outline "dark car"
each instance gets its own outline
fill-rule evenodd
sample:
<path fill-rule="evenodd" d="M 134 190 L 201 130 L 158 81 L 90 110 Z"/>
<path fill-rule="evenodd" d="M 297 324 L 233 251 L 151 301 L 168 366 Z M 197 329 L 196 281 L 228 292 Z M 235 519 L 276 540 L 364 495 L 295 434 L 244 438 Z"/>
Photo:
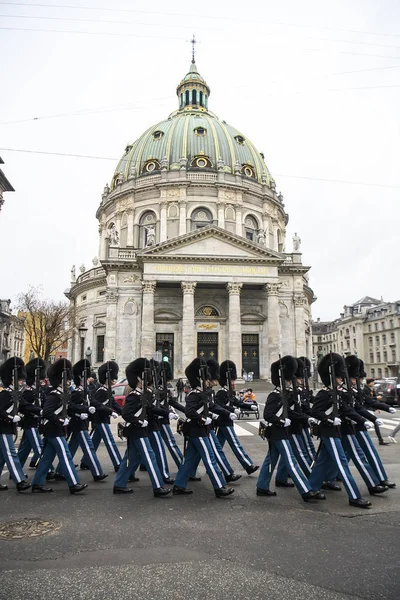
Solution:
<path fill-rule="evenodd" d="M 400 383 L 398 378 L 386 378 L 384 379 L 376 380 L 374 384 L 373 388 L 377 396 L 383 396 L 382 400 L 388 404 L 393 405 L 399 405 L 400 401 Z"/>

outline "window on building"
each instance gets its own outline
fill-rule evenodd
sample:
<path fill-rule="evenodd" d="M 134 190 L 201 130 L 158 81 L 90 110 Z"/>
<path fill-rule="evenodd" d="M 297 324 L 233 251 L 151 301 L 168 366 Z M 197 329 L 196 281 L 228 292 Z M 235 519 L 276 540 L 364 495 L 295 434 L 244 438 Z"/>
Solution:
<path fill-rule="evenodd" d="M 317 340 L 318 342 L 322 342 L 322 336 L 318 336 Z"/>
<path fill-rule="evenodd" d="M 139 226 L 139 247 L 144 248 L 156 245 L 156 217 L 155 213 L 151 211 L 147 211 L 140 217 Z"/>
<path fill-rule="evenodd" d="M 86 295 L 82 295 L 81 300 L 83 302 L 85 302 L 87 299 L 87 295 L 85 294 Z"/>
<path fill-rule="evenodd" d="M 355 350 L 356 348 L 356 340 L 354 337 L 353 342 L 353 346 Z"/>
<path fill-rule="evenodd" d="M 349 328 L 346 328 L 345 333 L 345 335 L 346 337 L 350 335 L 350 333 Z"/>
<path fill-rule="evenodd" d="M 342 338 L 343 334 L 343 330 L 340 330 L 340 335 Z"/>
<path fill-rule="evenodd" d="M 387 351 L 384 351 L 383 354 L 383 358 L 384 362 L 387 362 L 388 358 L 388 354 Z"/>
<path fill-rule="evenodd" d="M 389 375 L 389 369 L 387 368 L 386 367 L 384 371 L 385 373 L 385 377 L 388 377 Z"/>
<path fill-rule="evenodd" d="M 396 360 L 396 351 L 394 348 L 392 351 L 392 362 L 395 362 Z"/>
<path fill-rule="evenodd" d="M 367 339 L 369 339 L 369 346 L 373 346 L 373 337 L 371 336 Z"/>
<path fill-rule="evenodd" d="M 382 378 L 382 369 L 380 368 L 378 368 L 378 378 Z"/>
<path fill-rule="evenodd" d="M 104 363 L 104 350 L 105 336 L 103 335 L 98 335 L 96 339 L 96 362 Z"/>
<path fill-rule="evenodd" d="M 378 331 L 378 323 L 375 323 L 375 331 Z"/>
<path fill-rule="evenodd" d="M 384 330 L 385 328 L 385 323 L 383 320 L 381 323 L 381 329 Z"/>
<path fill-rule="evenodd" d="M 386 334 L 383 334 L 382 337 L 382 343 L 384 346 L 387 342 Z"/>
<path fill-rule="evenodd" d="M 370 362 L 373 363 L 374 361 L 374 356 L 373 352 L 370 352 L 369 358 L 370 356 Z"/>
<path fill-rule="evenodd" d="M 368 324 L 368 332 L 371 332 L 371 324 Z"/>
<path fill-rule="evenodd" d="M 198 208 L 193 211 L 191 217 L 191 229 L 194 230 L 200 229 L 207 226 L 212 224 L 213 220 L 211 212 L 205 208 Z"/>
<path fill-rule="evenodd" d="M 371 368 L 371 377 L 374 378 L 375 376 L 375 369 L 373 368 Z"/>
<path fill-rule="evenodd" d="M 394 326 L 394 321 L 392 320 L 390 320 L 390 328 L 393 328 Z"/>
<path fill-rule="evenodd" d="M 377 360 L 377 362 L 380 363 L 381 361 L 381 354 L 378 350 L 376 354 Z"/>
<path fill-rule="evenodd" d="M 343 347 L 343 342 L 341 342 L 341 350 L 342 352 L 344 348 Z"/>
<path fill-rule="evenodd" d="M 356 331 L 356 329 L 354 325 L 353 328 L 353 335 Z"/>
<path fill-rule="evenodd" d="M 395 341 L 395 334 L 393 331 L 390 335 L 391 344 L 392 343 L 396 342 Z"/>
<path fill-rule="evenodd" d="M 375 339 L 376 345 L 379 346 L 379 336 L 376 336 Z"/>
<path fill-rule="evenodd" d="M 244 225 L 246 239 L 250 240 L 251 241 L 256 241 L 256 237 L 258 226 L 258 224 L 255 218 L 250 215 L 246 217 Z"/>
<path fill-rule="evenodd" d="M 346 343 L 347 349 L 350 349 L 350 340 L 348 339 L 347 338 Z"/>

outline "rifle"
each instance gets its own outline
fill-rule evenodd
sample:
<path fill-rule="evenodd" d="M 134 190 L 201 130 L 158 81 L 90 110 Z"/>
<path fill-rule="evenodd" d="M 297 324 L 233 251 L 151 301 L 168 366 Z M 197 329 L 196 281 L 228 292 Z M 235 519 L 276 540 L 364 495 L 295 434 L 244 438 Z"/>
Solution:
<path fill-rule="evenodd" d="M 346 387 L 351 405 L 354 406 L 355 402 L 355 398 L 353 393 L 351 384 L 348 372 L 347 365 L 345 361 L 343 361 L 344 378 Z"/>
<path fill-rule="evenodd" d="M 232 375 L 231 370 L 229 367 L 227 370 L 227 377 L 229 394 L 231 398 L 234 396 L 232 382 Z"/>
<path fill-rule="evenodd" d="M 203 416 L 207 418 L 209 414 L 208 394 L 206 373 L 207 365 L 201 365 L 199 371 L 200 378 L 202 386 L 202 391 L 204 392 L 205 398 Z"/>
<path fill-rule="evenodd" d="M 111 380 L 111 370 L 109 361 L 107 361 L 106 380 L 107 386 L 108 406 L 112 411 L 113 409 L 113 396 Z"/>
<path fill-rule="evenodd" d="M 18 380 L 18 367 L 17 362 L 15 357 L 14 361 L 13 376 L 13 388 L 12 397 L 13 405 L 12 416 L 17 416 L 19 411 L 20 395 Z M 16 440 L 18 436 L 18 428 L 16 423 L 13 423 L 13 432 Z"/>
<path fill-rule="evenodd" d="M 281 359 L 281 355 L 279 355 L 279 375 L 281 392 L 282 402 L 282 409 L 283 409 L 282 413 L 281 418 L 286 420 L 288 417 L 288 396 L 286 388 L 284 373 L 284 367 Z"/>
<path fill-rule="evenodd" d="M 164 366 L 164 363 L 162 363 L 161 374 L 162 393 L 163 401 L 163 408 L 164 408 L 169 410 L 169 395 L 167 383 L 166 370 Z"/>
<path fill-rule="evenodd" d="M 61 418 L 65 420 L 68 416 L 68 412 L 67 412 L 69 400 L 68 379 L 68 369 L 66 365 L 66 361 L 64 359 L 64 367 L 62 373 L 62 409 Z M 67 438 L 67 427 L 64 427 L 65 435 Z"/>
<path fill-rule="evenodd" d="M 88 371 L 87 366 L 85 366 L 83 372 L 83 380 L 82 384 L 83 388 L 83 404 L 89 407 L 90 403 L 88 395 L 87 386 L 88 373 L 86 372 Z"/>
<path fill-rule="evenodd" d="M 159 378 L 159 373 L 156 365 L 154 359 L 151 364 L 152 377 L 153 381 L 153 391 L 156 401 L 156 407 L 159 408 L 161 404 L 160 392 L 158 388 Z"/>
<path fill-rule="evenodd" d="M 335 418 L 339 416 L 339 402 L 337 390 L 336 376 L 335 371 L 335 367 L 334 369 L 335 364 L 333 360 L 333 355 L 330 351 L 330 358 L 329 373 L 331 382 L 332 394 L 332 403 L 333 409 L 331 414 L 331 418 Z M 338 432 L 340 435 L 340 431 L 338 428 Z"/>

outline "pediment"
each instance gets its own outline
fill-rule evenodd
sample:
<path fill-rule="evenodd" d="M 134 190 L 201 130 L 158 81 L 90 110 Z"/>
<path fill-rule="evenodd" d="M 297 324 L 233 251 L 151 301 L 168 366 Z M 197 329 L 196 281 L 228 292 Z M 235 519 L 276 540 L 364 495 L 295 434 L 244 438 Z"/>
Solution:
<path fill-rule="evenodd" d="M 284 259 L 281 254 L 268 249 L 261 245 L 250 241 L 242 237 L 215 226 L 208 226 L 203 228 L 164 242 L 154 247 L 142 251 L 140 255 L 143 260 L 150 259 L 199 259 L 203 258 L 208 260 L 211 258 L 225 260 L 241 260 L 266 261 L 278 264 L 282 263 Z"/>

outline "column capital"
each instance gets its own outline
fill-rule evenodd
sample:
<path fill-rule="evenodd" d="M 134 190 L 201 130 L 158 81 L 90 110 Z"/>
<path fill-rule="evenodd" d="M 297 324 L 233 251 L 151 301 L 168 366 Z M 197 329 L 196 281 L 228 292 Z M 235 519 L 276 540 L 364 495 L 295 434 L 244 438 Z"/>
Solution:
<path fill-rule="evenodd" d="M 295 307 L 305 307 L 307 304 L 307 300 L 305 296 L 301 295 L 295 295 L 294 297 L 294 301 Z"/>
<path fill-rule="evenodd" d="M 272 283 L 267 283 L 265 287 L 266 287 L 267 295 L 270 296 L 278 296 L 282 284 L 278 282 L 270 282 Z"/>
<path fill-rule="evenodd" d="M 232 294 L 239 295 L 243 286 L 243 284 L 241 283 L 232 282 L 228 282 L 226 286 L 226 287 L 228 291 L 229 295 L 234 295 Z"/>
<path fill-rule="evenodd" d="M 142 281 L 142 285 L 143 293 L 147 293 L 154 294 L 156 288 L 157 282 L 155 281 L 148 281 L 144 280 L 146 281 Z"/>
<path fill-rule="evenodd" d="M 116 303 L 118 300 L 118 294 L 115 290 L 109 289 L 107 289 L 106 292 L 106 302 L 109 303 Z"/>
<path fill-rule="evenodd" d="M 183 291 L 184 294 L 193 294 L 195 293 L 195 289 L 197 285 L 197 282 L 186 282 L 182 281 L 181 283 L 181 287 Z"/>
<path fill-rule="evenodd" d="M 167 207 L 167 200 L 164 198 L 163 198 L 160 203 L 160 208 L 162 209 L 166 209 Z"/>

